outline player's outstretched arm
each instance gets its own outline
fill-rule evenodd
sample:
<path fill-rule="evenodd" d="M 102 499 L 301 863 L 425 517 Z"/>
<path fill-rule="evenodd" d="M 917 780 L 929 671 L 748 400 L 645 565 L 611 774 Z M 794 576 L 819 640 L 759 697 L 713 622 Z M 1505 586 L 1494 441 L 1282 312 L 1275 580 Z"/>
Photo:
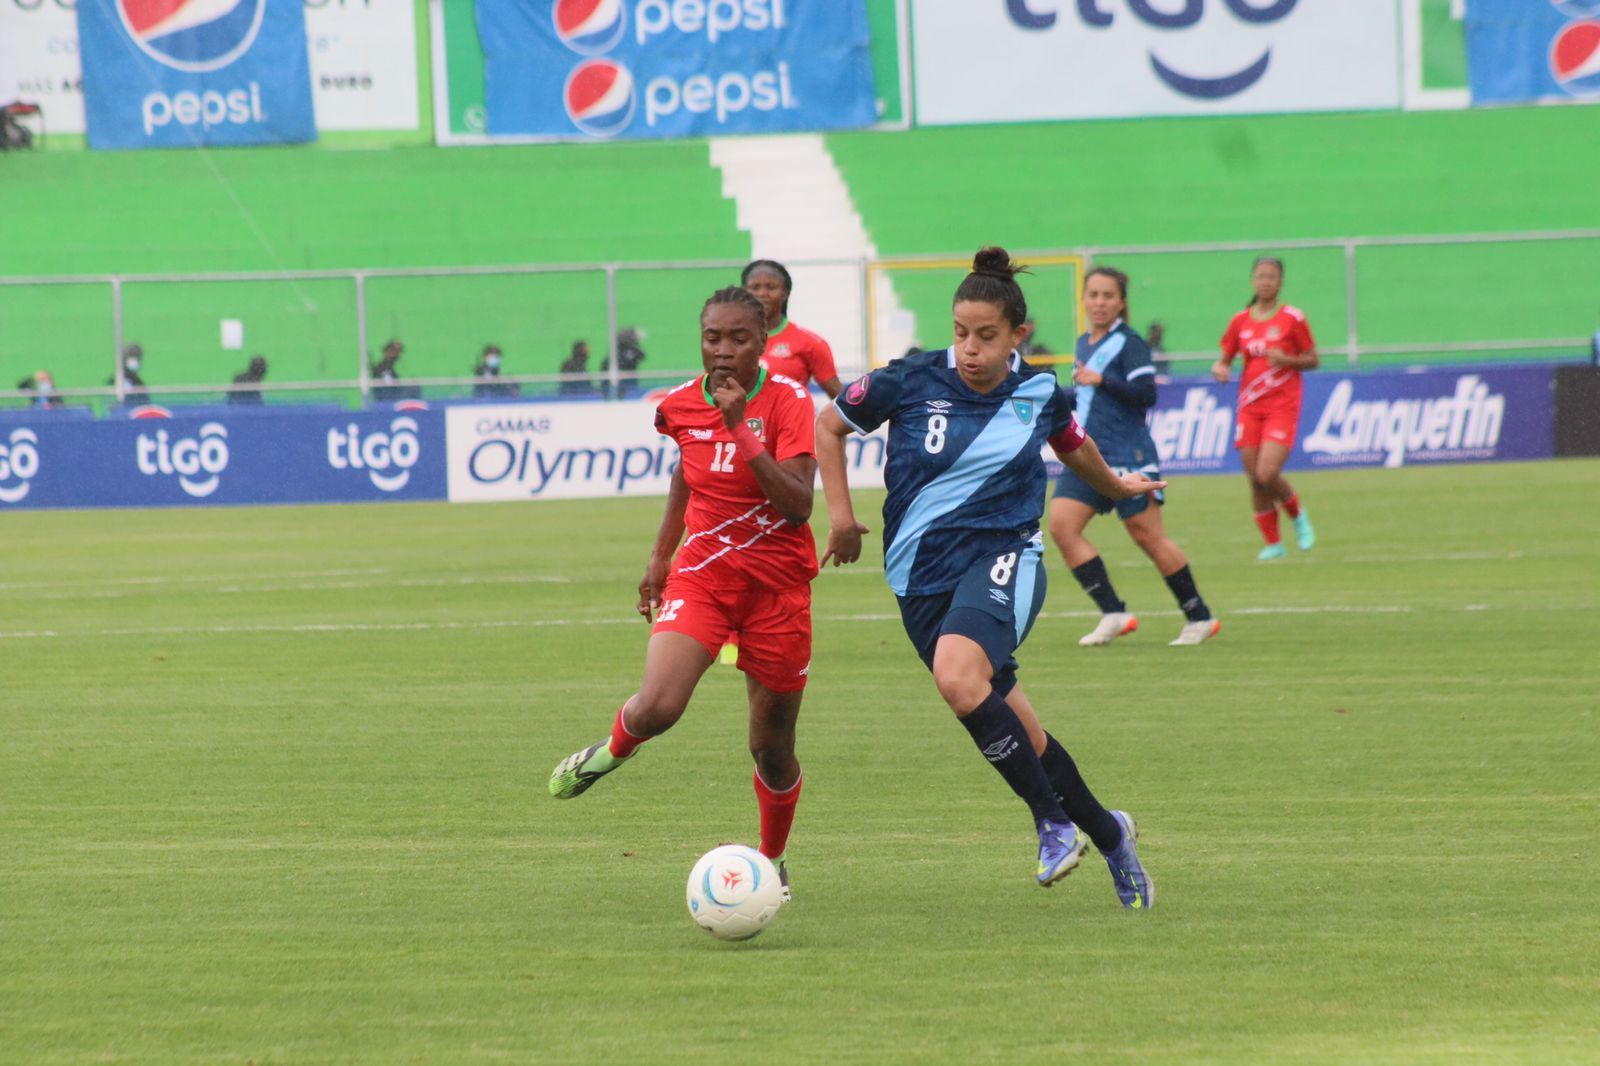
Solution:
<path fill-rule="evenodd" d="M 1056 455 L 1067 467 L 1102 494 L 1114 500 L 1122 499 L 1155 491 L 1166 487 L 1166 481 L 1153 481 L 1134 471 L 1120 476 L 1107 465 L 1092 438 L 1084 435 L 1081 444 L 1069 451 L 1056 447 Z"/>
<path fill-rule="evenodd" d="M 852 563 L 859 559 L 861 552 L 861 537 L 870 530 L 855 518 L 849 490 L 844 439 L 852 431 L 832 405 L 823 408 L 817 424 L 816 443 L 817 457 L 830 518 L 830 529 L 826 550 L 820 562 L 825 566 L 832 558 L 834 566 Z"/>
<path fill-rule="evenodd" d="M 658 607 L 673 557 L 685 531 L 685 517 L 689 492 L 681 464 L 673 472 L 663 517 L 639 587 L 638 611 L 649 622 L 653 622 L 653 611 Z"/>

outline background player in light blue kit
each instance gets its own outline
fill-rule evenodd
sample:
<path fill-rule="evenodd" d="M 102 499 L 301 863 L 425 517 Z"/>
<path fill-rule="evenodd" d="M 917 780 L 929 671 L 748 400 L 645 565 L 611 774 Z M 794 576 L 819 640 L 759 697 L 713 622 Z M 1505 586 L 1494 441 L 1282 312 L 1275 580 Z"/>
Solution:
<path fill-rule="evenodd" d="M 1086 433 L 1096 442 L 1108 464 L 1118 472 L 1133 470 L 1159 480 L 1158 455 L 1145 418 L 1157 399 L 1156 374 L 1148 345 L 1126 324 L 1128 276 L 1115 268 L 1099 267 L 1089 271 L 1084 284 L 1084 306 L 1090 330 L 1077 339 L 1075 356 L 1076 418 Z M 1104 613 L 1096 627 L 1078 641 L 1083 646 L 1103 645 L 1138 628 L 1138 621 L 1115 592 L 1102 558 L 1083 533 L 1092 516 L 1115 509 L 1130 537 L 1156 565 L 1185 615 L 1185 624 L 1172 645 L 1196 645 L 1216 634 L 1221 628 L 1198 591 L 1183 551 L 1165 534 L 1161 516 L 1164 494 L 1159 491 L 1119 500 L 1109 497 L 1068 467 L 1058 479 L 1049 513 L 1051 534 L 1075 578 Z"/>
<path fill-rule="evenodd" d="M 1118 500 L 1164 487 L 1136 473 L 1116 476 L 1074 421 L 1070 400 L 1051 375 L 1028 366 L 1015 351 L 1027 336 L 1025 300 L 1006 251 L 985 247 L 954 295 L 954 344 L 948 349 L 907 356 L 854 382 L 818 419 L 817 450 L 832 525 L 823 562 L 850 563 L 859 558 L 865 527 L 856 521 L 849 493 L 843 437 L 888 423 L 884 541 L 886 576 L 899 601 L 904 627 L 943 696 L 985 757 L 1031 810 L 1040 843 L 1036 882 L 1047 887 L 1074 870 L 1091 839 L 1107 858 L 1118 897 L 1125 907 L 1149 908 L 1155 892 L 1135 853 L 1136 828 L 1130 816 L 1101 806 L 1064 747 L 1044 730 L 1016 679 L 1015 653 L 1042 608 L 1046 584 L 1040 521 L 1047 478 L 1041 453 L 1047 440 L 1064 463 L 1106 496 Z"/>

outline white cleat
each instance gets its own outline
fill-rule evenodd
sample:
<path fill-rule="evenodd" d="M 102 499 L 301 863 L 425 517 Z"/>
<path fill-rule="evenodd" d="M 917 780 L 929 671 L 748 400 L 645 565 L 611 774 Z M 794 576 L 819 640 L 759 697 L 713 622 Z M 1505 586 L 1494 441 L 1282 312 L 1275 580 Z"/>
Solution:
<path fill-rule="evenodd" d="M 1079 640 L 1079 645 L 1087 647 L 1104 645 L 1119 637 L 1134 633 L 1138 627 L 1137 617 L 1127 612 L 1105 613 L 1096 628 Z"/>
<path fill-rule="evenodd" d="M 1177 638 L 1169 642 L 1169 646 L 1176 646 L 1197 645 L 1214 636 L 1220 631 L 1220 621 L 1214 618 L 1185 623 Z"/>

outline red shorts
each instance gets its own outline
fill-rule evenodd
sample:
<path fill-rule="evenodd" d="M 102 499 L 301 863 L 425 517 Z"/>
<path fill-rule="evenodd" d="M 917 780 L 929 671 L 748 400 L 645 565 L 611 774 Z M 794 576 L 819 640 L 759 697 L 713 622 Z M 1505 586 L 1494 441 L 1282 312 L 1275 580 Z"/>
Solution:
<path fill-rule="evenodd" d="M 695 638 L 715 658 L 731 635 L 738 637 L 738 668 L 772 691 L 783 692 L 801 691 L 806 685 L 812 650 L 809 583 L 778 590 L 758 586 L 741 589 L 715 588 L 694 575 L 674 573 L 668 579 L 652 632 L 679 632 Z"/>
<path fill-rule="evenodd" d="M 1235 432 L 1235 449 L 1258 449 L 1265 443 L 1278 443 L 1291 450 L 1295 442 L 1300 412 L 1300 403 L 1277 403 L 1258 401 L 1238 410 Z"/>

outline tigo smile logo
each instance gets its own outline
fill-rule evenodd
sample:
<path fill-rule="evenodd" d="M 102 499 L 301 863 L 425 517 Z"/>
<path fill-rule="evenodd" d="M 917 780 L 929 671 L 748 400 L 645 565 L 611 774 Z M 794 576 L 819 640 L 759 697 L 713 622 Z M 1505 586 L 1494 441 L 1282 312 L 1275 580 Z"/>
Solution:
<path fill-rule="evenodd" d="M 627 68 L 611 60 L 597 59 L 581 63 L 568 75 L 563 94 L 565 107 L 570 120 L 580 131 L 595 137 L 611 137 L 623 131 L 630 123 L 635 110 L 636 98 L 634 79 Z"/>
<path fill-rule="evenodd" d="M 557 0 L 552 6 L 552 20 L 556 34 L 563 44 L 582 55 L 597 56 L 609 51 L 619 42 L 626 28 L 626 12 L 622 0 Z"/>
<path fill-rule="evenodd" d="M 117 0 L 118 12 L 128 33 L 143 52 L 163 65 L 185 72 L 207 72 L 225 67 L 249 50 L 261 27 L 267 0 Z"/>

